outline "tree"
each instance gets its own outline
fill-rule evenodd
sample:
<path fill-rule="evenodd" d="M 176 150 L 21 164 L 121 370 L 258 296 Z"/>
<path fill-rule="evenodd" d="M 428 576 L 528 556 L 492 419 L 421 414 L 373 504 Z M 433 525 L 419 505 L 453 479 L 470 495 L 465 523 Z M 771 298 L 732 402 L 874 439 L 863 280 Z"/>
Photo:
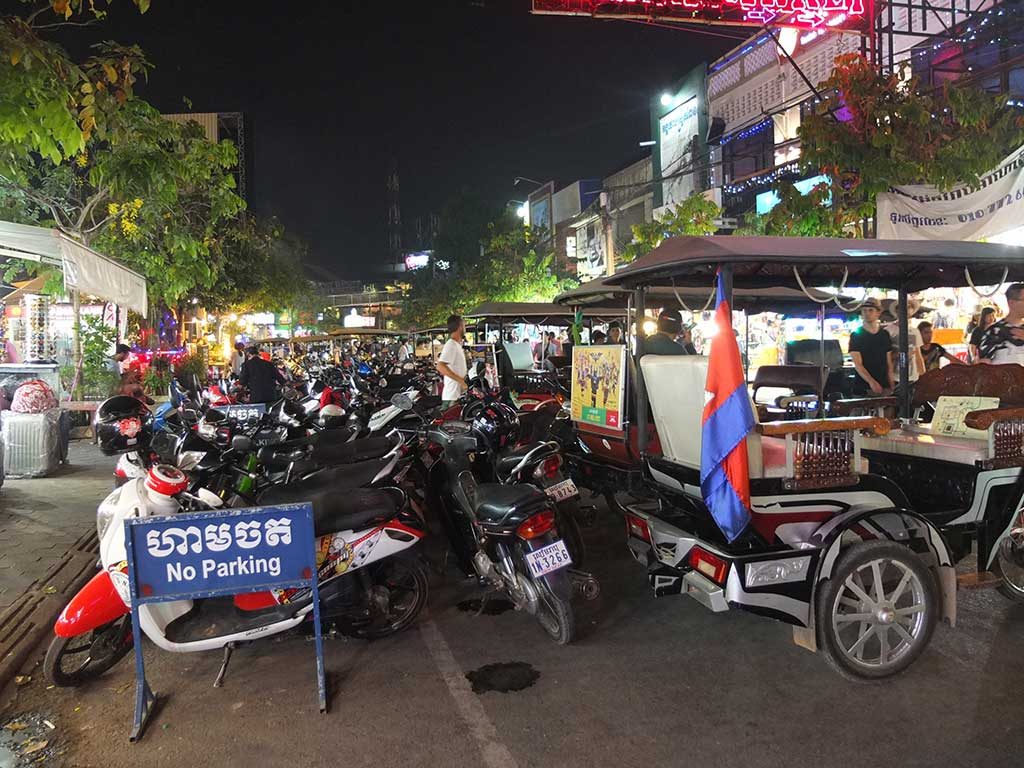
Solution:
<path fill-rule="evenodd" d="M 740 230 L 736 234 L 753 235 L 821 237 L 852 237 L 856 235 L 856 225 L 870 211 L 865 211 L 863 205 L 853 206 L 835 202 L 831 184 L 822 182 L 804 194 L 791 183 L 782 184 L 774 189 L 780 200 L 767 214 L 754 217 L 752 225 Z"/>
<path fill-rule="evenodd" d="M 106 43 L 94 47 L 95 53 L 80 64 L 74 61 L 61 46 L 43 39 L 40 33 L 71 22 L 75 16 L 98 19 L 105 15 L 104 3 L 94 0 L 53 0 L 45 3 L 24 3 L 29 12 L 24 18 L 12 15 L 0 18 L 0 128 L 0 174 L 11 175 L 21 156 L 35 152 L 55 165 L 70 159 L 84 150 L 86 142 L 94 135 L 104 136 L 108 129 L 108 117 L 131 96 L 137 77 L 149 67 L 139 48 Z M 141 12 L 148 10 L 150 0 L 133 0 Z"/>
<path fill-rule="evenodd" d="M 908 184 L 931 184 L 945 191 L 960 183 L 976 183 L 979 176 L 994 167 L 1009 152 L 1024 143 L 1024 116 L 1006 105 L 1006 100 L 970 86 L 947 85 L 940 90 L 922 91 L 918 78 L 905 79 L 906 72 L 879 74 L 865 58 L 855 53 L 837 57 L 831 76 L 820 87 L 828 95 L 816 113 L 806 116 L 800 128 L 803 164 L 809 169 L 827 174 L 840 203 L 848 206 L 853 199 L 874 205 L 875 195 L 893 186 Z"/>
<path fill-rule="evenodd" d="M 412 273 L 403 306 L 402 323 L 409 327 L 437 327 L 443 325 L 447 316 L 453 313 L 464 313 L 485 301 L 547 302 L 576 283 L 574 279 L 556 274 L 553 268 L 553 253 L 540 251 L 540 236 L 513 216 L 508 214 L 487 225 L 485 238 L 477 241 L 476 250 L 481 254 L 472 264 L 460 263 L 451 264 L 447 270 L 423 269 Z"/>
<path fill-rule="evenodd" d="M 718 228 L 715 220 L 721 218 L 722 210 L 718 205 L 696 192 L 665 213 L 661 218 L 632 226 L 633 242 L 624 247 L 617 257 L 618 261 L 623 264 L 629 263 L 653 250 L 666 238 L 678 236 L 705 236 L 714 234 Z"/>

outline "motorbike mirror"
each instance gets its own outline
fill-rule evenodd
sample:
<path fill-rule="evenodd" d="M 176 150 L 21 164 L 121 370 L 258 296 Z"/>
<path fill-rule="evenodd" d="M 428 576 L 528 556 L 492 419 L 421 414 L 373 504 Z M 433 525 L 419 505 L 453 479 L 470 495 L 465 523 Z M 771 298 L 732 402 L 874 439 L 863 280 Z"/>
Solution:
<path fill-rule="evenodd" d="M 392 405 L 403 411 L 410 411 L 414 409 L 414 404 L 411 398 L 406 393 L 398 393 L 392 396 L 391 401 Z"/>
<path fill-rule="evenodd" d="M 388 386 L 388 382 L 386 378 L 382 377 L 381 377 L 379 381 L 379 384 L 381 388 L 385 388 Z"/>
<path fill-rule="evenodd" d="M 250 437 L 243 435 L 237 435 L 232 438 L 231 445 L 232 450 L 242 453 L 248 453 L 254 450 L 254 442 Z"/>

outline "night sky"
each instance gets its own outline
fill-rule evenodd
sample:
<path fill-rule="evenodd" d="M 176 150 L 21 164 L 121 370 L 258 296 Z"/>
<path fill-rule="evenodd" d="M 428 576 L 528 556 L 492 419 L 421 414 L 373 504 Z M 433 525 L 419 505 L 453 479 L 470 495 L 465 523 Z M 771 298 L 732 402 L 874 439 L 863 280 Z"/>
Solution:
<path fill-rule="evenodd" d="M 711 60 L 733 47 L 739 39 L 614 21 L 529 15 L 530 0 L 437 0 L 298 2 L 155 0 L 144 17 L 119 0 L 100 30 L 73 30 L 79 41 L 87 35 L 141 45 L 157 68 L 139 93 L 164 112 L 242 111 L 247 115 L 251 148 L 250 205 L 259 213 L 276 215 L 311 247 L 310 259 L 344 278 L 368 277 L 383 260 L 385 248 L 385 178 L 390 156 L 399 160 L 403 220 L 441 209 L 446 198 L 466 184 L 497 202 L 525 198 L 531 186 L 512 187 L 515 175 L 563 181 L 602 176 L 639 157 L 638 142 L 650 137 L 648 101 L 702 61 Z"/>

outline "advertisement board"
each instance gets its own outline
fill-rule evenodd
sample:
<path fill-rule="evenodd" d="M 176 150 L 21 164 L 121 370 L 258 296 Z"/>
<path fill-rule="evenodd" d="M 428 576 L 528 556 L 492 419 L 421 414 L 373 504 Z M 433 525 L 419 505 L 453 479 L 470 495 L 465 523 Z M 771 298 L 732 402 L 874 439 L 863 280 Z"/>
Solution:
<path fill-rule="evenodd" d="M 587 346 L 578 345 L 573 348 L 571 392 L 571 418 L 576 421 L 617 430 L 623 430 L 621 417 L 624 411 L 626 349 L 624 345 L 603 345 Z"/>
<path fill-rule="evenodd" d="M 697 95 L 692 95 L 670 112 L 659 119 L 659 141 L 661 162 L 660 175 L 667 180 L 662 183 L 663 193 L 663 205 L 673 205 L 683 202 L 694 189 L 694 178 L 693 173 L 669 178 L 693 166 L 694 137 L 699 133 L 699 100 Z"/>

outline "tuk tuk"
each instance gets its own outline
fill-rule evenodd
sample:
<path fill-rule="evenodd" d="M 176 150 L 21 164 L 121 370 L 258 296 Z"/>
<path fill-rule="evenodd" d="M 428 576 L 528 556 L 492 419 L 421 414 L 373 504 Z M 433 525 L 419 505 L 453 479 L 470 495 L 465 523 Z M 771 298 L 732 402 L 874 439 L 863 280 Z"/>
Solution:
<path fill-rule="evenodd" d="M 1001 570 L 1007 594 L 1024 597 L 1019 539 L 1024 533 L 1024 408 L 961 405 L 960 422 L 976 433 L 955 437 L 913 418 L 909 387 L 898 397 L 900 419 L 894 422 L 876 415 L 832 415 L 865 403 L 836 403 L 827 418 L 758 421 L 746 438 L 750 497 L 747 528 L 730 542 L 715 522 L 702 494 L 702 430 L 708 357 L 644 355 L 643 336 L 638 336 L 633 354 L 640 374 L 634 391 L 639 435 L 647 435 L 648 406 L 658 431 L 659 446 L 640 445 L 644 475 L 655 500 L 626 505 L 628 545 L 635 558 L 646 567 L 655 595 L 687 594 L 713 611 L 740 609 L 790 623 L 797 643 L 820 653 L 835 670 L 854 679 L 884 678 L 906 669 L 925 650 L 939 617 L 955 624 L 957 577 L 954 565 L 977 543 L 978 570 Z M 632 306 L 642 314 L 653 289 L 669 287 L 711 291 L 717 278 L 728 301 L 739 289 L 829 287 L 842 294 L 849 286 L 897 291 L 903 307 L 910 293 L 930 287 L 997 286 L 1024 279 L 1024 249 L 1001 245 L 955 242 L 750 237 L 673 238 L 607 280 L 633 292 Z M 1016 407 L 1023 390 L 1004 388 L 1020 378 L 1019 366 L 977 366 L 1006 371 L 961 372 L 964 382 L 955 394 L 990 395 L 1001 387 Z M 908 322 L 905 312 L 899 319 L 898 359 L 902 382 L 909 381 Z M 957 490 L 936 506 L 934 483 Z M 831 300 L 852 313 L 859 306 Z"/>

